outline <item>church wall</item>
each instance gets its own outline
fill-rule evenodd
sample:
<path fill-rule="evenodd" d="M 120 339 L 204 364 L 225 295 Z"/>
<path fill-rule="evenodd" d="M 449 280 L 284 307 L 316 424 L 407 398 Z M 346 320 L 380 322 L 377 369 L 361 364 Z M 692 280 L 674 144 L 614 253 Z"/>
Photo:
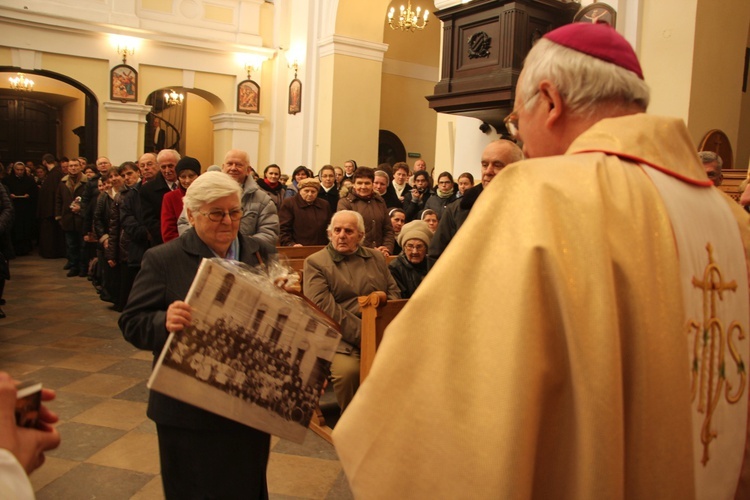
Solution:
<path fill-rule="evenodd" d="M 433 82 L 384 73 L 382 77 L 382 87 L 380 109 L 380 128 L 391 131 L 399 137 L 404 144 L 407 152 L 419 152 L 430 169 L 434 166 L 441 171 L 450 168 L 449 164 L 435 165 L 435 143 L 437 120 L 437 113 L 428 107 L 425 96 L 432 94 L 434 87 Z M 415 160 L 407 157 L 407 161 L 412 167 Z"/>
<path fill-rule="evenodd" d="M 695 18 L 698 0 L 643 0 L 641 35 L 639 46 L 639 56 L 645 79 L 651 88 L 651 103 L 649 113 L 659 115 L 673 116 L 688 120 L 691 95 L 691 82 L 693 74 L 693 58 L 695 26 Z"/>
<path fill-rule="evenodd" d="M 741 102 L 740 122 L 738 132 L 738 141 L 735 148 L 736 154 L 736 159 L 735 168 L 745 169 L 750 167 L 750 74 L 748 77 L 748 84 L 746 92 L 742 93 Z M 750 24 L 748 30 L 748 36 L 746 46 L 746 50 L 750 50 Z"/>
<path fill-rule="evenodd" d="M 343 124 L 333 131 L 329 159 L 332 164 L 341 165 L 348 159 L 352 158 L 362 165 L 373 167 L 377 166 L 377 154 L 380 107 L 379 99 L 381 94 L 381 62 L 342 55 L 336 55 L 334 63 L 332 101 L 332 123 Z M 326 162 L 326 158 L 320 158 L 320 161 Z"/>
<path fill-rule="evenodd" d="M 186 97 L 187 109 L 187 115 L 185 131 L 185 135 L 187 139 L 184 150 L 185 155 L 193 157 L 199 160 L 203 171 L 209 166 L 214 163 L 213 152 L 213 123 L 207 118 L 215 113 L 211 103 L 197 94 L 191 93 Z"/>
<path fill-rule="evenodd" d="M 59 54 L 42 53 L 41 58 L 41 68 L 65 75 L 81 83 L 94 93 L 98 102 L 98 118 L 99 122 L 98 151 L 100 155 L 106 155 L 107 115 L 102 103 L 109 100 L 109 63 L 105 60 L 71 56 Z M 69 157 L 78 156 L 78 147 L 80 140 L 71 130 L 85 124 L 83 96 L 76 106 L 65 106 L 61 122 L 61 154 Z"/>
<path fill-rule="evenodd" d="M 693 70 L 688 125 L 693 140 L 696 146 L 710 129 L 720 129 L 725 132 L 730 140 L 737 160 L 737 154 L 742 97 L 741 89 L 744 66 L 747 31 L 750 24 L 750 3 L 746 0 L 699 0 L 698 4 L 693 61 Z"/>

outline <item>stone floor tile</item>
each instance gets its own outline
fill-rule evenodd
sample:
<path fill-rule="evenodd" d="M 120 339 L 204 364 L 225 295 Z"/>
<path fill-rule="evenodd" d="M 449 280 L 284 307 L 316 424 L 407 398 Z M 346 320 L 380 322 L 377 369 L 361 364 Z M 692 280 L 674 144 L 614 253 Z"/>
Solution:
<path fill-rule="evenodd" d="M 114 428 L 128 431 L 133 429 L 146 420 L 146 404 L 120 400 L 114 400 L 108 399 L 93 407 L 75 416 L 71 421 L 75 422 Z"/>
<path fill-rule="evenodd" d="M 21 351 L 8 355 L 0 354 L 3 360 L 13 362 L 34 364 L 47 366 L 72 356 L 73 352 L 58 349 L 43 347 L 36 348 L 28 346 L 16 346 L 25 348 Z M 5 351 L 6 346 L 4 345 L 1 351 Z"/>
<path fill-rule="evenodd" d="M 267 475 L 269 492 L 276 494 L 287 495 L 303 498 L 314 499 L 325 499 L 332 486 L 341 470 L 340 464 L 336 461 L 290 455 L 278 453 L 271 453 Z"/>
<path fill-rule="evenodd" d="M 62 421 L 67 421 L 84 411 L 102 402 L 105 398 L 98 396 L 74 393 L 62 391 L 57 391 L 56 398 L 46 405 L 59 416 Z"/>
<path fill-rule="evenodd" d="M 275 453 L 280 453 L 332 460 L 339 459 L 332 445 L 308 429 L 303 443 L 299 444 L 285 440 L 280 440 L 272 449 Z"/>
<path fill-rule="evenodd" d="M 50 366 L 61 368 L 68 368 L 91 372 L 97 372 L 110 366 L 121 360 L 120 357 L 97 354 L 90 354 L 84 350 L 77 352 L 74 356 L 53 364 Z"/>
<path fill-rule="evenodd" d="M 132 387 L 112 397 L 115 399 L 121 399 L 131 401 L 147 403 L 149 396 L 149 390 L 146 386 L 146 379 Z"/>
<path fill-rule="evenodd" d="M 30 479 L 34 490 L 37 491 L 58 478 L 67 473 L 72 469 L 81 463 L 77 461 L 63 459 L 50 456 L 46 456 L 44 465 L 31 474 Z"/>
<path fill-rule="evenodd" d="M 82 371 L 62 368 L 44 367 L 34 373 L 32 379 L 41 383 L 45 387 L 57 390 L 88 375 L 88 373 Z"/>
<path fill-rule="evenodd" d="M 80 350 L 89 350 L 102 344 L 105 341 L 94 338 L 84 336 L 77 334 L 73 336 L 69 336 L 65 338 L 59 339 L 48 345 L 51 347 L 62 349 L 82 351 Z"/>
<path fill-rule="evenodd" d="M 163 500 L 164 498 L 163 487 L 160 475 L 155 477 L 130 499 L 133 500 Z"/>
<path fill-rule="evenodd" d="M 138 379 L 113 375 L 94 373 L 63 388 L 67 391 L 105 397 L 110 397 L 123 391 L 133 386 L 138 383 Z"/>
<path fill-rule="evenodd" d="M 124 435 L 125 431 L 110 428 L 91 425 L 72 422 L 67 422 L 57 426 L 61 436 L 61 443 L 60 447 L 46 453 L 50 456 L 72 460 L 81 461 L 85 460 L 99 451 L 102 447 L 110 444 Z"/>
<path fill-rule="evenodd" d="M 149 361 L 152 361 L 154 356 L 152 355 L 154 354 L 149 351 L 139 350 L 138 351 L 134 353 L 131 357 L 133 359 L 137 359 Z"/>
<path fill-rule="evenodd" d="M 102 370 L 100 373 L 135 378 L 146 379 L 150 376 L 152 369 L 150 360 L 146 361 L 129 358 L 121 361 Z"/>
<path fill-rule="evenodd" d="M 37 500 L 83 499 L 82 498 L 92 499 L 125 500 L 129 499 L 152 479 L 153 475 L 84 463 L 75 468 L 68 473 L 54 481 L 37 492 Z"/>
<path fill-rule="evenodd" d="M 85 462 L 101 465 L 151 474 L 158 474 L 160 469 L 158 445 L 157 436 L 133 431 L 118 439 L 89 458 Z"/>
<path fill-rule="evenodd" d="M 33 346 L 37 346 L 58 347 L 51 345 L 65 339 L 68 335 L 57 333 L 53 333 L 36 330 L 38 331 L 33 331 L 21 336 L 18 336 L 8 341 L 9 343 Z"/>
<path fill-rule="evenodd" d="M 325 500 L 354 500 L 354 497 L 349 486 L 348 481 L 345 474 L 342 469 L 328 493 Z"/>
<path fill-rule="evenodd" d="M 32 364 L 9 362 L 3 362 L 0 365 L 3 371 L 5 371 L 15 378 L 19 380 L 33 379 L 33 373 L 44 367 Z M 1 345 L 0 350 L 2 350 Z"/>

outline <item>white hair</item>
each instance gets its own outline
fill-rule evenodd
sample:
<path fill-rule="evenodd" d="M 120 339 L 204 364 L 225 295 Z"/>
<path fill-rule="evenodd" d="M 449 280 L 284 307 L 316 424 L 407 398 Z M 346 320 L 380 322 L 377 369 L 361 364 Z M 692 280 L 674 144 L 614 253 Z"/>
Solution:
<path fill-rule="evenodd" d="M 703 164 L 710 163 L 716 161 L 717 163 L 717 168 L 720 172 L 723 165 L 723 161 L 721 157 L 717 153 L 710 151 L 700 151 L 698 154 L 699 158 Z"/>
<path fill-rule="evenodd" d="M 181 156 L 176 150 L 172 149 L 163 149 L 157 154 L 156 159 L 157 163 L 161 163 L 164 161 L 164 157 L 168 155 L 173 155 L 175 159 L 175 163 L 179 161 L 181 158 Z"/>
<path fill-rule="evenodd" d="M 360 239 L 360 243 L 364 237 L 365 233 L 365 226 L 363 216 L 358 212 L 350 210 L 341 210 L 334 213 L 328 226 L 327 231 L 329 238 L 332 233 L 335 221 L 339 216 L 344 215 L 352 215 L 356 218 L 358 231 L 361 233 L 362 237 Z"/>
<path fill-rule="evenodd" d="M 519 96 L 525 104 L 536 94 L 540 81 L 547 79 L 554 83 L 570 110 L 575 113 L 591 114 L 601 102 L 616 102 L 639 105 L 645 112 L 649 104 L 650 94 L 648 85 L 633 72 L 616 65 L 563 46 L 543 38 L 538 41 L 528 54 L 524 63 L 523 77 L 519 85 Z"/>
<path fill-rule="evenodd" d="M 198 177 L 192 182 L 183 198 L 183 205 L 192 212 L 197 212 L 204 204 L 213 202 L 221 198 L 235 194 L 240 202 L 242 194 L 242 189 L 238 183 L 228 175 L 222 172 L 206 172 Z"/>

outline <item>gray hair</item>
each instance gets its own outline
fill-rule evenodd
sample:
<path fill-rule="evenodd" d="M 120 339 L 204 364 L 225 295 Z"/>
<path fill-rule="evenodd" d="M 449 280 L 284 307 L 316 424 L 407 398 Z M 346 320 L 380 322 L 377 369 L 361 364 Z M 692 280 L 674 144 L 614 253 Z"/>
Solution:
<path fill-rule="evenodd" d="M 698 154 L 699 158 L 703 164 L 710 163 L 716 161 L 717 163 L 717 170 L 720 172 L 722 168 L 723 162 L 722 158 L 716 153 L 711 151 L 700 151 Z"/>
<path fill-rule="evenodd" d="M 352 215 L 356 218 L 357 222 L 357 228 L 361 235 L 360 242 L 364 239 L 365 231 L 365 226 L 363 216 L 358 212 L 350 210 L 341 210 L 334 213 L 329 224 L 327 228 L 327 233 L 330 239 L 336 219 L 341 215 Z"/>
<path fill-rule="evenodd" d="M 529 53 L 524 63 L 523 76 L 519 86 L 519 96 L 526 104 L 535 94 L 541 81 L 547 79 L 554 83 L 570 110 L 578 114 L 592 114 L 601 102 L 620 102 L 626 104 L 636 104 L 645 111 L 649 105 L 650 93 L 648 85 L 634 73 L 619 66 L 593 57 L 544 39 L 540 39 Z"/>
<path fill-rule="evenodd" d="M 239 203 L 242 195 L 242 189 L 238 183 L 233 180 L 230 176 L 222 172 L 206 172 L 194 180 L 189 187 L 183 199 L 183 205 L 192 212 L 197 212 L 204 204 L 213 202 L 221 198 L 232 195 L 237 195 Z"/>
<path fill-rule="evenodd" d="M 386 180 L 390 182 L 390 178 L 387 172 L 386 172 L 382 170 L 377 170 L 374 172 L 374 176 L 377 177 L 382 177 L 386 178 Z"/>
<path fill-rule="evenodd" d="M 175 163 L 179 161 L 181 158 L 181 156 L 176 150 L 172 149 L 162 149 L 158 154 L 156 158 L 156 160 L 158 164 L 162 163 L 164 156 L 168 155 L 169 154 L 173 155 L 175 159 Z"/>

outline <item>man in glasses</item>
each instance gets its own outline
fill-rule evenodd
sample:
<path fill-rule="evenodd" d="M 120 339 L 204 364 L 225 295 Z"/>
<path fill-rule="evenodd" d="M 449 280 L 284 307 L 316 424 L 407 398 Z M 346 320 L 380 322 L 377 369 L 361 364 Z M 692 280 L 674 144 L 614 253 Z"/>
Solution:
<path fill-rule="evenodd" d="M 243 190 L 241 198 L 243 213 L 240 223 L 240 233 L 252 238 L 262 244 L 268 250 L 273 253 L 280 233 L 280 227 L 277 209 L 270 196 L 260 189 L 257 183 L 249 173 L 251 170 L 249 157 L 246 151 L 240 150 L 231 150 L 226 153 L 222 167 L 222 171 L 239 183 Z M 189 226 L 185 210 L 178 220 L 178 231 L 182 234 Z"/>
<path fill-rule="evenodd" d="M 433 239 L 429 246 L 427 264 L 432 267 L 451 241 L 468 216 L 479 196 L 500 171 L 508 165 L 523 160 L 523 154 L 518 145 L 511 141 L 503 139 L 499 139 L 492 142 L 485 147 L 481 157 L 481 183 L 467 190 L 464 196 L 448 205 L 444 210 Z"/>
<path fill-rule="evenodd" d="M 747 367 L 750 353 L 746 242 L 750 241 L 747 215 L 707 179 L 682 120 L 645 115 L 650 96 L 636 54 L 622 36 L 608 25 L 573 23 L 547 33 L 531 48 L 518 82 L 508 129 L 522 141 L 527 159 L 503 169 L 478 200 L 460 233 L 386 332 L 372 372 L 333 432 L 337 451 L 356 497 L 460 498 L 469 494 L 475 498 L 746 498 L 748 394 Z M 413 328 L 427 317 L 431 328 Z"/>

